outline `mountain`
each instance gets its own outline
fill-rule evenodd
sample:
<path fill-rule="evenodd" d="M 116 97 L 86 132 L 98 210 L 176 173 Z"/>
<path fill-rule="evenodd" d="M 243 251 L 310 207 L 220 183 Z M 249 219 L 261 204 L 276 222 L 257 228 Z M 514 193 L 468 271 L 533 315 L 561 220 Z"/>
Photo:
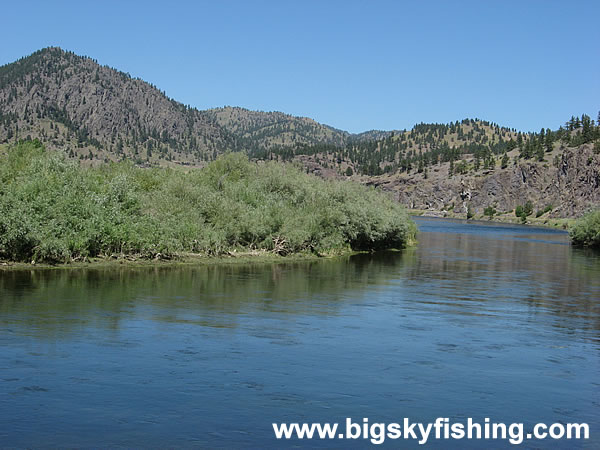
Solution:
<path fill-rule="evenodd" d="M 184 105 L 168 97 L 154 86 L 130 75 L 99 64 L 93 59 L 52 47 L 38 51 L 13 63 L 0 67 L 0 142 L 7 142 L 17 139 L 38 138 L 51 148 L 64 149 L 73 157 L 98 160 L 130 158 L 139 164 L 146 163 L 169 162 L 185 164 L 198 164 L 215 158 L 218 154 L 231 150 L 254 152 L 277 147 L 287 148 L 299 145 L 329 144 L 338 146 L 346 143 L 350 134 L 305 117 L 297 117 L 279 112 L 263 112 L 234 107 L 219 108 L 202 111 Z"/>
<path fill-rule="evenodd" d="M 393 135 L 402 133 L 406 130 L 393 130 L 389 131 L 383 130 L 369 130 L 361 133 L 351 135 L 349 138 L 349 142 L 361 142 L 385 139 Z"/>
<path fill-rule="evenodd" d="M 129 157 L 139 161 L 160 158 L 189 162 L 210 158 L 214 154 L 231 147 L 232 137 L 205 114 L 168 98 L 154 86 L 108 67 L 97 64 L 94 60 L 55 48 L 47 48 L 0 68 L 0 141 L 8 141 L 15 138 L 38 137 L 51 147 L 65 149 L 73 156 L 92 156 L 96 158 L 115 158 Z"/>
<path fill-rule="evenodd" d="M 98 160 L 130 158 L 139 164 L 168 162 L 184 164 L 199 164 L 212 159 L 224 151 L 244 151 L 256 158 L 298 159 L 313 155 L 342 171 L 351 166 L 353 171 L 371 175 L 410 167 L 420 153 L 433 151 L 444 146 L 460 147 L 456 152 L 473 151 L 468 146 L 499 145 L 517 136 L 515 132 L 487 122 L 467 120 L 448 125 L 432 124 L 419 124 L 409 131 L 389 131 L 373 130 L 358 134 L 352 134 L 317 122 L 312 119 L 276 112 L 253 111 L 236 107 L 227 107 L 200 111 L 177 102 L 146 82 L 106 66 L 101 66 L 93 59 L 76 55 L 58 48 L 47 48 L 0 68 L 0 143 L 17 139 L 38 138 L 51 148 L 63 149 L 73 157 Z M 336 163 L 339 158 L 347 163 Z"/>
<path fill-rule="evenodd" d="M 409 130 L 374 130 L 353 134 L 317 122 L 307 117 L 297 117 L 280 112 L 264 112 L 229 106 L 201 111 L 171 99 L 153 85 L 84 57 L 54 47 L 41 50 L 10 64 L 0 67 L 0 143 L 38 138 L 49 148 L 58 149 L 89 164 L 112 160 L 129 159 L 140 165 L 203 165 L 225 151 L 243 151 L 256 160 L 292 161 L 303 165 L 307 171 L 329 178 L 347 178 L 391 190 L 398 200 L 414 208 L 465 214 L 470 207 L 479 215 L 486 208 L 508 211 L 530 200 L 543 210 L 552 204 L 552 214 L 562 217 L 580 215 L 589 206 L 600 202 L 598 171 L 600 167 L 600 127 L 588 116 L 574 117 L 557 130 L 543 129 L 538 133 L 525 133 L 480 119 L 466 119 L 445 124 L 418 124 Z"/>

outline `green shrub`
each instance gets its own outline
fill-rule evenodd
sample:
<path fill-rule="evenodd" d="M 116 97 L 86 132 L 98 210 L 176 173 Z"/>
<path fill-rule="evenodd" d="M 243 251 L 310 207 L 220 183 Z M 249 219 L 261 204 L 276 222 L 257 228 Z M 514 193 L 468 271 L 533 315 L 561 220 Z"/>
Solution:
<path fill-rule="evenodd" d="M 484 209 L 484 215 L 489 216 L 491 219 L 496 213 L 496 211 L 494 207 L 493 206 L 489 206 Z"/>
<path fill-rule="evenodd" d="M 519 218 L 523 216 L 524 210 L 522 205 L 517 205 L 517 207 L 515 209 L 515 213 L 516 217 L 520 217 Z"/>
<path fill-rule="evenodd" d="M 113 163 L 94 168 L 84 168 L 58 154 L 47 151 L 36 141 L 19 144 L 9 149 L 0 166 L 0 258 L 18 261 L 62 262 L 90 256 L 135 255 L 141 257 L 166 257 L 188 252 L 216 255 L 235 249 L 261 249 L 283 254 L 306 252 L 324 253 L 334 250 L 375 250 L 404 247 L 414 239 L 416 228 L 401 205 L 380 191 L 350 182 L 330 182 L 306 174 L 294 167 L 273 162 L 259 164 L 251 162 L 242 154 L 227 154 L 202 169 L 142 169 L 127 163 Z"/>
<path fill-rule="evenodd" d="M 470 204 L 467 207 L 467 219 L 469 220 L 473 218 L 474 218 L 475 214 Z"/>
<path fill-rule="evenodd" d="M 581 246 L 586 246 L 600 248 L 600 210 L 596 210 L 586 214 L 573 225 L 569 231 L 571 239 L 574 245 Z"/>
<path fill-rule="evenodd" d="M 548 205 L 543 209 L 541 209 L 536 212 L 536 218 L 538 218 L 547 213 L 551 211 L 552 211 L 553 207 L 552 205 Z"/>
<path fill-rule="evenodd" d="M 521 218 L 522 222 L 526 222 L 528 216 L 530 216 L 533 212 L 533 204 L 531 201 L 527 201 L 525 205 L 524 206 L 520 205 L 517 206 L 515 210 L 515 215 L 520 218 Z"/>

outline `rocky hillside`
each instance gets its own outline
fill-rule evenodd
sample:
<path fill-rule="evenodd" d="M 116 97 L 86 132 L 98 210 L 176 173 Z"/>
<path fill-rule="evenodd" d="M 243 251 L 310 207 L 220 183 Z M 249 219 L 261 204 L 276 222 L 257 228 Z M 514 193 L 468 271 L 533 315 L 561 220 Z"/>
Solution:
<path fill-rule="evenodd" d="M 439 212 L 466 214 L 470 208 L 474 215 L 483 215 L 486 208 L 491 207 L 498 214 L 514 211 L 519 206 L 531 202 L 533 209 L 533 215 L 548 217 L 579 217 L 591 207 L 600 205 L 600 155 L 591 143 L 576 147 L 558 147 L 548 154 L 544 161 L 528 160 L 519 159 L 517 149 L 509 153 L 510 163 L 503 169 L 498 161 L 497 167 L 479 173 L 449 174 L 449 163 L 442 164 L 432 170 L 426 179 L 422 173 L 387 175 L 372 177 L 361 177 L 361 182 L 378 186 L 393 193 L 397 200 L 411 208 Z"/>
<path fill-rule="evenodd" d="M 600 126 L 584 114 L 581 118 L 574 117 L 556 131 L 543 129 L 538 133 L 522 133 L 485 121 L 468 119 L 450 124 L 419 124 L 409 131 L 395 132 L 382 139 L 364 142 L 350 141 L 343 147 L 319 145 L 276 150 L 277 157 L 286 160 L 298 160 L 310 171 L 325 177 L 346 177 L 393 192 L 397 200 L 410 208 L 442 214 L 481 217 L 487 211 L 489 215 L 510 214 L 519 206 L 529 205 L 532 210 L 529 215 L 545 218 L 578 217 L 592 207 L 600 207 Z"/>

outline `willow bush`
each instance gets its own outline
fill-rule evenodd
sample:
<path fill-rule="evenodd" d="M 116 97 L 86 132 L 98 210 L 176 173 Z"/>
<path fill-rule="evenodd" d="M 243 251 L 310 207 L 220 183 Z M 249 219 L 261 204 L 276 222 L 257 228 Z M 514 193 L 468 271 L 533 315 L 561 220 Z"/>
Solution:
<path fill-rule="evenodd" d="M 138 168 L 129 163 L 113 163 L 94 168 L 86 168 L 60 154 L 48 151 L 37 141 L 20 143 L 8 149 L 0 158 L 0 258 L 17 261 L 65 262 L 85 257 L 131 255 L 139 257 L 176 256 L 183 253 L 217 255 L 234 250 L 267 250 L 283 255 L 301 252 L 325 253 L 352 250 L 369 251 L 404 247 L 414 239 L 416 228 L 402 207 L 382 192 L 350 182 L 326 181 L 304 173 L 296 167 L 273 162 L 256 163 L 239 153 L 227 154 L 202 169 Z"/>
<path fill-rule="evenodd" d="M 574 245 L 600 248 L 600 209 L 586 213 L 583 217 L 576 221 L 570 230 L 570 236 Z"/>

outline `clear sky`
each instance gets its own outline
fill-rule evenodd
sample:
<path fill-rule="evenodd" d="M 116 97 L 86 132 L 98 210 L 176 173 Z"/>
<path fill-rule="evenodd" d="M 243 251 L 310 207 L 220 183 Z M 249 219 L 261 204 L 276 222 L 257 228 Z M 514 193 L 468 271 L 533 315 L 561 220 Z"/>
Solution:
<path fill-rule="evenodd" d="M 557 128 L 571 116 L 586 113 L 596 120 L 600 104 L 600 1 L 531 0 L 509 1 L 336 1 L 320 0 L 230 1 L 222 0 L 178 2 L 126 1 L 19 1 L 2 4 L 0 64 L 6 64 L 46 46 L 60 46 L 151 82 L 177 101 L 202 109 L 228 105 L 307 116 L 324 123 L 353 132 L 375 129 L 403 129 L 419 122 L 448 122 L 467 117 L 482 118 L 525 131 L 538 131 L 542 127 Z"/>

